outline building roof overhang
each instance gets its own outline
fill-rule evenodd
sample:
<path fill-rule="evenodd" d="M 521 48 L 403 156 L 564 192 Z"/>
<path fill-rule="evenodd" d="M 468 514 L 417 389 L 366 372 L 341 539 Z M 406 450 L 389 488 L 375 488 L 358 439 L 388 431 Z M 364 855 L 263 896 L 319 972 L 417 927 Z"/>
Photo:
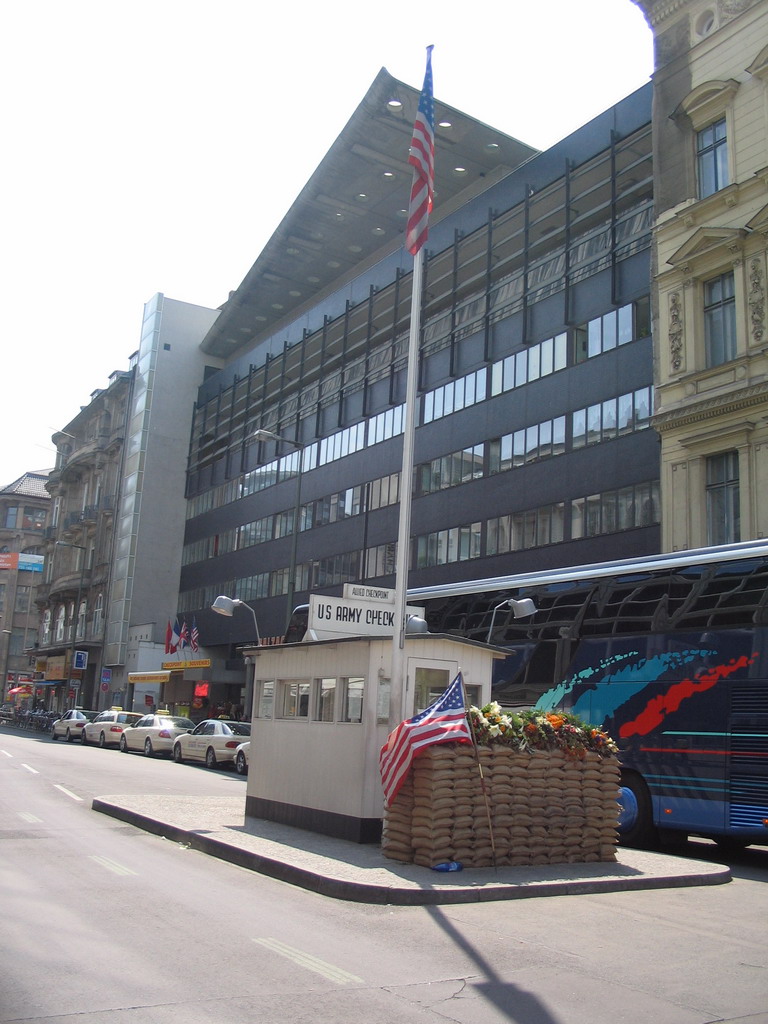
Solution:
<path fill-rule="evenodd" d="M 294 319 L 365 266 L 402 247 L 412 177 L 408 154 L 420 92 L 397 80 L 382 68 L 354 113 L 288 211 L 238 288 L 232 293 L 202 343 L 203 352 L 227 360 Z M 470 198 L 535 155 L 539 151 L 436 100 L 435 105 L 435 200 L 431 221 L 435 223 L 454 209 L 459 196 Z"/>

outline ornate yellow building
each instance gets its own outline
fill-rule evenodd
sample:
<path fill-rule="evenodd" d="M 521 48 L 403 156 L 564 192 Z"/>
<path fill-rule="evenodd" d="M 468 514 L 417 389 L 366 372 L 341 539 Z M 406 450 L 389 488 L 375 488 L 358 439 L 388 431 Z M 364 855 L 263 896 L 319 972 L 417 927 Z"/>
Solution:
<path fill-rule="evenodd" d="M 766 255 L 768 224 L 768 0 L 636 0 L 653 31 L 655 44 L 654 102 L 655 218 L 654 264 L 655 424 L 661 438 L 662 546 L 666 551 L 768 536 L 768 335 L 766 321 Z"/>

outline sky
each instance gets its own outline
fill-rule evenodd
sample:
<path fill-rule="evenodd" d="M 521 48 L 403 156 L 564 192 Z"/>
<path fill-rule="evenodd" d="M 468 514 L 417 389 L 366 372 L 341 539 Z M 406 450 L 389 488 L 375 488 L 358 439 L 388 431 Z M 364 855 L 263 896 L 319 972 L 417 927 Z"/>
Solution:
<path fill-rule="evenodd" d="M 0 487 L 26 473 L 55 465 L 51 434 L 67 424 L 137 348 L 144 303 L 159 291 L 174 299 L 216 309 L 237 287 L 382 68 L 418 90 L 422 86 L 427 45 L 433 44 L 434 97 L 530 145 L 544 150 L 647 82 L 652 74 L 652 34 L 632 0 L 473 0 L 412 3 L 387 10 L 352 0 L 327 0 L 322 4 L 264 4 L 247 0 L 23 0 L 3 5 L 0 15 L 0 130 L 4 145 L 0 231 L 3 384 L 0 405 Z"/>

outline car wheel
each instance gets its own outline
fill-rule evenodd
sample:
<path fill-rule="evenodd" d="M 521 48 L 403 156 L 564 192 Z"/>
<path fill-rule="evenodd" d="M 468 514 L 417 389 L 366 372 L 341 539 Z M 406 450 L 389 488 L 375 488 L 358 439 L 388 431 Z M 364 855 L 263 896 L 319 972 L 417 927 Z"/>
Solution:
<path fill-rule="evenodd" d="M 88 745 L 88 740 L 84 729 L 80 737 L 82 746 L 83 745 Z"/>
<path fill-rule="evenodd" d="M 124 753 L 128 752 L 127 742 L 124 735 L 121 735 L 119 746 L 120 751 Z"/>
<path fill-rule="evenodd" d="M 152 744 L 150 738 L 147 738 L 144 745 L 144 755 L 150 758 L 154 756 L 154 752 Z"/>
<path fill-rule="evenodd" d="M 99 747 L 103 749 L 104 748 L 106 747 L 106 739 L 103 730 L 100 734 L 99 739 Z"/>
<path fill-rule="evenodd" d="M 630 771 L 621 773 L 619 804 L 621 809 L 618 828 L 621 845 L 640 848 L 651 848 L 657 843 L 658 836 L 653 820 L 651 798 L 646 784 L 640 776 Z"/>
<path fill-rule="evenodd" d="M 247 774 L 247 766 L 244 753 L 241 751 L 239 751 L 236 756 L 235 765 L 236 770 L 238 774 L 243 775 Z"/>
<path fill-rule="evenodd" d="M 67 728 L 66 733 L 66 742 L 71 743 L 73 738 L 71 734 L 71 732 L 69 728 Z"/>
<path fill-rule="evenodd" d="M 210 769 L 217 769 L 217 761 L 216 757 L 215 752 L 213 748 L 209 747 L 206 752 L 205 761 L 206 767 Z"/>
<path fill-rule="evenodd" d="M 57 741 L 58 737 L 56 733 L 54 728 L 52 726 L 51 733 L 51 738 L 53 741 Z"/>
<path fill-rule="evenodd" d="M 173 748 L 173 761 L 179 764 L 183 763 L 183 758 L 180 744 L 175 744 Z"/>

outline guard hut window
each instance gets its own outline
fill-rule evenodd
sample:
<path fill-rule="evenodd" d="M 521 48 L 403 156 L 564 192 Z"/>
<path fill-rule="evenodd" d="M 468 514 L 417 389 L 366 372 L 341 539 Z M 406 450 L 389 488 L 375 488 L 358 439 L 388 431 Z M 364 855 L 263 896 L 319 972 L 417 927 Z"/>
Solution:
<path fill-rule="evenodd" d="M 363 693 L 365 680 L 361 677 L 349 677 L 342 680 L 342 722 L 361 723 L 362 718 Z"/>

